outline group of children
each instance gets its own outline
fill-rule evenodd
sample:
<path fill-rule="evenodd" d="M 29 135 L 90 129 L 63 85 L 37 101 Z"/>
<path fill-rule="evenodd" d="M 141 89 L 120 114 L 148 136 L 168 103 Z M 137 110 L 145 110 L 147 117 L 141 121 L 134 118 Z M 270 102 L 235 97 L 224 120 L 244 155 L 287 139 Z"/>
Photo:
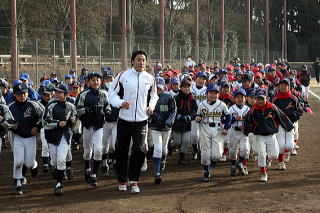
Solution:
<path fill-rule="evenodd" d="M 241 68 L 240 64 L 229 65 L 223 69 L 216 67 L 208 69 L 201 65 L 199 71 L 195 71 L 193 63 L 186 72 L 157 71 L 155 75 L 158 99 L 155 107 L 149 117 L 148 124 L 150 141 L 149 148 L 152 157 L 155 183 L 160 185 L 167 157 L 178 151 L 178 163 L 185 166 L 188 162 L 186 157 L 190 143 L 192 147 L 192 160 L 200 159 L 204 170 L 203 181 L 211 181 L 210 172 L 217 161 L 225 161 L 228 157 L 231 162 L 231 176 L 249 174 L 247 166 L 250 156 L 256 156 L 261 170 L 260 181 L 267 182 L 267 167 L 273 158 L 279 160 L 278 169 L 285 170 L 290 156 L 298 153 L 298 122 L 304 111 L 311 111 L 307 103 L 310 75 L 306 66 L 302 66 L 301 72 L 287 69 L 286 65 L 269 65 L 265 67 L 261 64 Z M 119 107 L 115 107 L 110 104 L 108 91 L 115 77 L 111 69 L 102 68 L 100 72 L 89 72 L 82 68 L 80 77 L 76 78 L 74 71 L 65 76 L 64 81 L 59 82 L 56 76 L 41 80 L 41 86 L 35 90 L 30 83 L 30 76 L 25 73 L 21 74 L 19 80 L 14 81 L 12 89 L 4 78 L 0 80 L 2 99 L 0 106 L 0 136 L 4 139 L 7 134 L 12 147 L 14 159 L 13 166 L 13 175 L 17 194 L 22 194 L 22 186 L 27 183 L 26 172 L 29 167 L 33 177 L 37 176 L 36 145 L 36 136 L 40 132 L 43 172 L 50 172 L 56 180 L 54 195 L 62 195 L 63 179 L 73 179 L 72 163 L 72 149 L 79 149 L 79 144 L 83 143 L 84 172 L 85 180 L 92 186 L 98 186 L 97 175 L 102 162 L 102 176 L 108 176 L 110 167 L 117 166 L 117 153 L 121 152 L 117 146 L 117 124 L 119 117 Z M 123 96 L 120 89 L 118 96 Z M 125 188 L 119 186 L 119 191 Z"/>

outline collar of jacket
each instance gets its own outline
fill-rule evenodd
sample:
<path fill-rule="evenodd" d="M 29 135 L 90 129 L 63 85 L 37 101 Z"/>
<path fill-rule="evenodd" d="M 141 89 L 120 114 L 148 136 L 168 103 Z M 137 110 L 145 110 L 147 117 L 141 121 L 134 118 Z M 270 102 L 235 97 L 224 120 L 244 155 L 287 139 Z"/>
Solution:
<path fill-rule="evenodd" d="M 277 98 L 280 99 L 286 99 L 290 97 L 292 97 L 292 95 L 291 91 L 287 91 L 289 92 L 278 92 L 276 95 Z"/>
<path fill-rule="evenodd" d="M 267 109 L 273 108 L 272 107 L 272 103 L 271 103 L 268 101 L 267 100 L 265 105 L 261 107 L 256 104 L 253 105 L 253 110 L 259 110 L 263 112 Z"/>

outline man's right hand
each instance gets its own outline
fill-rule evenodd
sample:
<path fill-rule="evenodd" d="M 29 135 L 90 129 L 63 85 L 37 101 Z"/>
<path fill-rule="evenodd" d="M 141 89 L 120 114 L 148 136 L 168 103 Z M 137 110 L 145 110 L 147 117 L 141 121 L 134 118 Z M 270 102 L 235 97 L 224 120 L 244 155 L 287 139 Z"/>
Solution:
<path fill-rule="evenodd" d="M 66 125 L 66 121 L 60 121 L 59 123 L 59 127 L 65 127 Z"/>
<path fill-rule="evenodd" d="M 121 108 L 128 109 L 131 107 L 131 102 L 128 102 L 126 101 L 121 104 Z"/>

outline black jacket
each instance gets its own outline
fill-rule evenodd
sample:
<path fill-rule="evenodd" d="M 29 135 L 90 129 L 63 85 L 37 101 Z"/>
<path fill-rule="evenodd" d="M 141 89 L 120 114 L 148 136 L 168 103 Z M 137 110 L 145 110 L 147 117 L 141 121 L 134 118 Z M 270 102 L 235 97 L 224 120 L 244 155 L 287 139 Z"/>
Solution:
<path fill-rule="evenodd" d="M 195 119 L 197 111 L 197 104 L 195 99 L 194 99 L 192 94 L 190 93 L 186 95 L 180 90 L 178 94 L 175 97 L 175 99 L 177 107 L 177 112 L 175 121 L 172 129 L 175 131 L 180 131 L 184 132 L 187 131 L 191 131 L 191 121 Z"/>
<path fill-rule="evenodd" d="M 278 107 L 271 103 L 267 101 L 267 102 L 264 107 L 260 107 L 256 104 L 252 107 L 247 116 L 245 120 L 245 127 L 243 132 L 246 136 L 247 135 L 251 132 L 255 135 L 261 135 L 266 136 L 274 134 L 278 132 L 279 128 L 279 124 L 287 131 L 291 131 L 294 127 L 290 120 L 289 119 Z"/>
<path fill-rule="evenodd" d="M 69 102 L 65 101 L 66 102 L 60 102 L 53 100 L 55 101 L 52 101 L 46 106 L 45 111 L 43 117 L 43 124 L 45 132 L 45 137 L 47 141 L 47 142 L 52 144 L 57 145 L 59 144 L 61 140 L 63 135 L 69 144 L 71 138 L 72 132 L 72 124 L 70 119 L 73 117 L 75 118 L 76 114 L 77 114 L 75 106 Z M 67 121 L 67 125 L 64 127 L 59 127 L 59 122 L 61 121 Z"/>
<path fill-rule="evenodd" d="M 291 122 L 295 122 L 299 120 L 302 115 L 303 112 L 302 107 L 301 107 L 297 98 L 290 93 L 292 92 L 284 93 L 280 93 L 280 92 L 273 98 L 272 102 L 289 118 Z"/>
<path fill-rule="evenodd" d="M 14 120 L 18 123 L 18 127 L 15 131 L 14 129 L 13 132 L 23 138 L 28 138 L 33 136 L 31 133 L 32 128 L 36 127 L 39 129 L 42 127 L 41 123 L 43 111 L 43 106 L 36 102 L 29 99 L 28 98 L 25 102 L 21 103 L 16 101 L 9 105 L 9 108 L 14 118 Z"/>
<path fill-rule="evenodd" d="M 91 88 L 88 88 L 88 89 L 81 92 L 78 96 L 76 100 L 76 104 L 75 104 L 78 112 L 78 116 L 82 123 L 85 128 L 89 129 L 92 127 L 96 130 L 103 128 L 104 122 L 105 124 L 105 119 L 106 115 L 110 114 L 111 110 L 108 98 L 108 94 L 106 90 L 101 89 L 95 90 Z"/>
<path fill-rule="evenodd" d="M 175 118 L 177 109 L 176 107 L 176 103 L 174 98 L 171 94 L 167 92 L 164 92 L 157 96 L 159 96 L 159 98 L 156 105 L 152 115 L 151 118 L 151 124 L 150 122 L 151 129 L 162 131 L 168 130 L 172 128 Z"/>

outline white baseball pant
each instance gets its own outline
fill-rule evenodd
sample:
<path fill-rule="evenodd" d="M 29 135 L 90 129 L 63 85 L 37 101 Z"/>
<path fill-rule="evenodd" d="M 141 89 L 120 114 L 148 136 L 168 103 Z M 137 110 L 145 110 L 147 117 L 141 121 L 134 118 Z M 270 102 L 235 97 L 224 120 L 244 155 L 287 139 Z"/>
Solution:
<path fill-rule="evenodd" d="M 257 145 L 258 153 L 258 163 L 259 167 L 264 167 L 266 166 L 266 162 L 267 152 L 268 154 L 268 159 L 272 160 L 273 159 L 277 159 L 279 154 L 279 144 L 276 137 L 276 134 L 272 134 L 274 135 L 265 136 L 259 135 L 255 135 Z"/>
<path fill-rule="evenodd" d="M 17 135 L 13 135 L 13 154 L 14 158 L 13 169 L 13 178 L 16 179 L 21 179 L 22 177 L 22 168 L 24 164 L 27 168 L 32 168 L 37 164 L 36 159 L 36 136 L 33 136 L 29 138 L 23 138 Z"/>
<path fill-rule="evenodd" d="M 102 150 L 103 128 L 101 128 L 95 131 L 92 127 L 89 129 L 88 129 L 84 127 L 83 130 L 83 142 L 84 152 L 83 156 L 84 160 L 90 160 L 92 156 L 92 152 L 94 152 L 93 155 L 93 159 L 97 161 L 101 161 L 102 159 Z"/>
<path fill-rule="evenodd" d="M 162 157 L 167 155 L 167 148 L 168 142 L 170 138 L 171 132 L 171 130 L 163 131 L 151 130 L 153 144 L 154 148 L 153 155 L 154 158 L 162 158 Z"/>
<path fill-rule="evenodd" d="M 109 151 L 113 153 L 115 150 L 115 145 L 117 137 L 117 122 L 107 122 L 104 124 L 103 131 L 103 148 L 102 152 L 103 154 L 107 154 Z"/>
<path fill-rule="evenodd" d="M 222 134 L 222 128 L 220 127 L 211 127 L 207 124 L 202 123 L 200 126 L 200 139 L 201 159 L 201 164 L 204 165 L 209 165 L 211 164 L 211 160 L 213 161 L 217 161 L 221 159 L 222 157 L 223 152 L 224 148 L 224 142 Z"/>
<path fill-rule="evenodd" d="M 248 137 L 250 146 L 253 153 L 254 154 L 258 154 L 258 150 L 259 150 L 257 146 L 257 144 L 255 136 L 253 133 L 249 133 Z"/>
<path fill-rule="evenodd" d="M 64 136 L 62 136 L 61 140 L 59 144 L 60 145 L 49 144 L 49 149 L 50 153 L 51 161 L 50 163 L 52 167 L 57 167 L 58 170 L 65 170 L 66 168 L 67 155 L 70 149 L 70 144 L 69 144 Z"/>
<path fill-rule="evenodd" d="M 172 131 L 173 141 L 174 139 L 173 147 L 179 147 L 180 145 L 180 152 L 185 153 L 187 153 L 188 149 L 188 143 L 190 143 L 191 133 L 191 131 L 182 132 Z"/>
<path fill-rule="evenodd" d="M 199 143 L 200 134 L 200 130 L 199 130 L 200 128 L 199 123 L 198 123 L 193 120 L 192 122 L 191 120 L 191 143 L 194 145 Z"/>
<path fill-rule="evenodd" d="M 306 87 L 303 85 L 301 85 L 301 89 L 302 89 L 301 93 L 303 97 L 305 97 L 308 101 L 309 87 L 310 86 Z"/>
<path fill-rule="evenodd" d="M 249 139 L 248 137 L 244 135 L 242 131 L 237 131 L 233 128 L 231 128 L 228 133 L 228 135 L 230 146 L 229 154 L 231 160 L 237 160 L 238 152 L 240 149 L 240 156 L 246 158 L 244 159 L 249 159 L 250 149 Z"/>
<path fill-rule="evenodd" d="M 297 121 L 295 122 L 294 123 L 294 134 L 295 132 L 294 136 L 294 140 L 297 141 L 299 140 L 299 122 Z"/>
<path fill-rule="evenodd" d="M 41 128 L 40 133 L 41 142 L 42 146 L 41 151 L 41 157 L 49 157 L 49 149 L 48 144 L 46 138 L 45 140 L 44 128 Z"/>
<path fill-rule="evenodd" d="M 284 152 L 286 149 L 290 151 L 292 151 L 294 148 L 294 130 L 292 130 L 289 132 L 287 132 L 280 124 L 278 133 L 276 133 L 276 135 L 279 145 L 279 152 L 280 154 L 284 154 Z"/>

